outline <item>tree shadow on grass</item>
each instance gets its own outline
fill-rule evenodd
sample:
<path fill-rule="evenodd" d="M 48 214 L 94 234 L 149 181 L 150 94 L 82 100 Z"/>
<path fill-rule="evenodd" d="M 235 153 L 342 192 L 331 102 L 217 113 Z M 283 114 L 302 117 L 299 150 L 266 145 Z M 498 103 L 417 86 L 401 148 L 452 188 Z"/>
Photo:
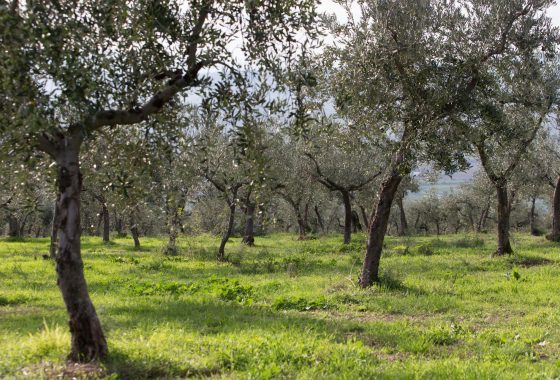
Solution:
<path fill-rule="evenodd" d="M 118 379 L 130 380 L 172 378 L 199 378 L 210 377 L 214 375 L 218 375 L 222 370 L 218 367 L 202 367 L 196 368 L 187 366 L 183 367 L 178 365 L 172 361 L 151 357 L 147 360 L 133 357 L 122 351 L 114 348 L 110 352 L 108 356 L 103 362 L 108 373 L 118 375 Z"/>

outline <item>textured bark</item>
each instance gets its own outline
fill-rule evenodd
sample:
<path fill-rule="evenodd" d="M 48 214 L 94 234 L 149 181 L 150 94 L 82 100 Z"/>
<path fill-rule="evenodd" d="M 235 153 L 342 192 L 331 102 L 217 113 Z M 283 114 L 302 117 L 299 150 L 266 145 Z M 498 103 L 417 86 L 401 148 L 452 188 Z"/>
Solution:
<path fill-rule="evenodd" d="M 402 197 L 400 197 L 396 200 L 399 210 L 399 217 L 398 234 L 399 236 L 403 236 L 407 235 L 408 231 L 408 225 L 407 221 Z"/>
<path fill-rule="evenodd" d="M 356 233 L 363 230 L 358 213 L 356 211 L 352 210 L 352 230 L 355 234 Z"/>
<path fill-rule="evenodd" d="M 553 199 L 552 206 L 552 214 L 553 212 L 552 221 L 552 231 L 547 237 L 549 240 L 558 242 L 560 239 L 560 176 L 558 176 L 556 183 Z"/>
<path fill-rule="evenodd" d="M 359 207 L 361 212 L 364 225 L 367 228 L 365 229 L 369 229 L 369 219 L 368 219 L 366 211 L 364 207 L 360 205 Z"/>
<path fill-rule="evenodd" d="M 299 236 L 299 240 L 305 240 L 307 235 L 307 231 L 305 222 L 304 218 L 299 210 L 296 210 L 297 215 L 297 219 Z"/>
<path fill-rule="evenodd" d="M 361 275 L 359 280 L 360 286 L 364 288 L 370 286 L 374 282 L 379 281 L 379 267 L 384 239 L 387 229 L 392 204 L 399 185 L 403 178 L 403 176 L 398 169 L 399 158 L 397 158 L 397 164 L 393 166 L 390 174 L 386 180 L 382 183 L 379 195 L 379 199 L 376 207 L 372 214 L 368 232 L 368 238 L 366 252 Z"/>
<path fill-rule="evenodd" d="M 8 236 L 11 237 L 20 237 L 20 230 L 19 221 L 15 215 L 9 213 L 8 218 Z"/>
<path fill-rule="evenodd" d="M 531 208 L 529 217 L 531 234 L 534 236 L 538 236 L 539 232 L 536 227 L 536 210 L 535 212 L 536 206 L 536 196 L 533 196 L 531 200 Z"/>
<path fill-rule="evenodd" d="M 344 211 L 345 218 L 344 221 L 344 229 L 343 244 L 349 244 L 351 240 L 352 226 L 352 215 L 350 195 L 349 191 L 341 191 L 342 199 L 343 199 Z"/>
<path fill-rule="evenodd" d="M 80 240 L 80 208 L 81 176 L 79 168 L 79 137 L 66 137 L 57 155 L 59 192 L 60 196 L 57 202 L 57 212 L 59 216 L 59 250 L 56 260 L 56 266 L 58 278 L 57 282 L 60 289 L 70 318 L 69 323 L 72 338 L 70 359 L 74 361 L 89 361 L 105 357 L 107 353 L 107 344 L 97 314 L 89 296 L 83 270 Z"/>
<path fill-rule="evenodd" d="M 314 211 L 317 218 L 317 222 L 318 222 L 320 229 L 321 227 L 321 232 L 325 233 L 325 229 L 323 219 L 321 214 L 317 205 L 314 206 Z"/>
<path fill-rule="evenodd" d="M 222 238 L 218 252 L 218 256 L 217 257 L 218 261 L 226 261 L 225 251 L 225 247 L 232 233 L 235 220 L 235 212 L 236 208 L 235 201 L 235 193 L 233 199 L 234 201 L 230 203 L 229 208 L 229 217 L 227 226 Z"/>
<path fill-rule="evenodd" d="M 102 214 L 101 214 L 103 226 L 103 242 L 108 243 L 109 243 L 110 239 L 110 225 L 109 214 L 107 206 L 105 201 L 103 201 L 102 204 Z"/>
<path fill-rule="evenodd" d="M 165 254 L 174 255 L 178 253 L 178 251 L 176 243 L 178 235 L 180 229 L 182 208 L 177 207 L 177 205 L 173 205 L 171 211 L 171 217 L 169 221 L 169 226 L 168 242 L 165 250 Z"/>
<path fill-rule="evenodd" d="M 136 250 L 140 249 L 141 245 L 140 246 L 139 233 L 138 226 L 136 222 L 136 218 L 133 216 L 131 216 L 131 220 L 130 221 L 131 225 L 130 227 L 131 233 L 134 243 L 134 247 Z"/>
<path fill-rule="evenodd" d="M 246 206 L 245 214 L 246 216 L 246 221 L 244 235 L 243 239 L 243 243 L 249 246 L 253 246 L 255 241 L 254 234 L 254 225 L 255 205 L 249 201 Z"/>
<path fill-rule="evenodd" d="M 498 247 L 495 253 L 495 255 L 499 256 L 513 253 L 509 238 L 510 226 L 510 216 L 511 206 L 508 195 L 507 185 L 504 183 L 500 183 L 496 185 L 498 205 Z"/>
<path fill-rule="evenodd" d="M 57 194 L 53 215 L 51 232 L 50 243 L 50 249 L 49 254 L 50 258 L 55 259 L 57 255 L 56 253 L 58 246 L 57 242 L 58 238 L 59 221 L 58 214 L 58 209 L 57 205 L 61 196 Z"/>

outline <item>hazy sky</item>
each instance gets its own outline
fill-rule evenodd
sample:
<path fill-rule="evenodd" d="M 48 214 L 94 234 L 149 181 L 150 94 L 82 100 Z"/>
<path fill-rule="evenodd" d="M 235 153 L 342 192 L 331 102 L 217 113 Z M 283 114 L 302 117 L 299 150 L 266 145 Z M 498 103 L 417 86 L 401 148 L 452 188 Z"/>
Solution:
<path fill-rule="evenodd" d="M 556 5 L 552 7 L 551 7 L 549 11 L 549 14 L 552 19 L 553 23 L 557 26 L 560 26 L 560 5 Z M 322 11 L 332 11 L 336 12 L 336 10 L 338 6 L 334 4 L 333 4 L 332 0 L 322 0 L 319 9 Z M 340 7 L 339 10 L 340 12 Z"/>
<path fill-rule="evenodd" d="M 560 26 L 560 5 L 556 5 L 550 9 L 549 14 L 553 21 L 553 22 L 556 26 Z"/>

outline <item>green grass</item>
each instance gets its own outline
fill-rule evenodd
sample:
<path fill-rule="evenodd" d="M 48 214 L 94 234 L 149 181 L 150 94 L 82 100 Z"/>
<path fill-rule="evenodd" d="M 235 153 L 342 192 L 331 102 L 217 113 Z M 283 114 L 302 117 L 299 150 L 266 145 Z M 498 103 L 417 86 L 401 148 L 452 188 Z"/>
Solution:
<path fill-rule="evenodd" d="M 382 262 L 382 283 L 365 291 L 356 287 L 365 237 L 357 235 L 351 245 L 343 248 L 340 235 L 299 242 L 292 235 L 274 235 L 257 239 L 257 247 L 243 247 L 238 238 L 229 243 L 230 263 L 219 263 L 214 260 L 218 239 L 208 236 L 181 239 L 181 255 L 166 258 L 161 254 L 166 239 L 144 238 L 141 252 L 133 251 L 131 239 L 115 239 L 113 244 L 103 245 L 98 238 L 83 238 L 83 253 L 89 289 L 108 338 L 110 355 L 100 366 L 71 367 L 64 362 L 70 346 L 66 314 L 56 283 L 54 263 L 41 257 L 48 249 L 48 239 L 33 239 L 21 241 L 0 240 L 0 378 L 108 377 L 129 379 L 202 377 L 221 378 L 298 378 L 317 379 L 408 378 L 444 379 L 453 378 L 554 378 L 560 376 L 560 249 L 544 239 L 515 234 L 515 256 L 491 259 L 494 246 L 492 235 L 395 238 L 388 238 Z"/>

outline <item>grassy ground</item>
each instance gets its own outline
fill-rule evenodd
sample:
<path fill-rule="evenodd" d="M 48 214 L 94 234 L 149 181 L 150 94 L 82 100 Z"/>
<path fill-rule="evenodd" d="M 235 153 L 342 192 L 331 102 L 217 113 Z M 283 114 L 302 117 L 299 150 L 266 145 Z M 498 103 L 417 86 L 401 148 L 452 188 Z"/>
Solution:
<path fill-rule="evenodd" d="M 228 246 L 231 262 L 223 265 L 213 260 L 218 240 L 210 237 L 183 238 L 181 256 L 162 257 L 163 239 L 143 238 L 143 251 L 133 252 L 131 239 L 115 239 L 111 245 L 103 245 L 98 238 L 85 238 L 83 245 L 86 279 L 109 341 L 110 356 L 101 366 L 67 366 L 63 360 L 70 349 L 65 310 L 57 288 L 53 262 L 41 258 L 49 246 L 46 238 L 17 242 L 0 239 L 0 378 L 58 378 L 62 377 L 157 378 L 205 377 L 220 378 L 297 378 L 320 379 L 397 378 L 552 378 L 560 376 L 560 249 L 542 238 L 516 235 L 514 257 L 490 258 L 494 237 L 456 235 L 440 237 L 389 238 L 382 263 L 383 284 L 363 291 L 355 286 L 362 256 L 363 236 L 357 236 L 349 247 L 342 247 L 340 235 L 301 242 L 286 234 L 258 238 L 256 248 L 242 247 L 237 238 Z"/>

